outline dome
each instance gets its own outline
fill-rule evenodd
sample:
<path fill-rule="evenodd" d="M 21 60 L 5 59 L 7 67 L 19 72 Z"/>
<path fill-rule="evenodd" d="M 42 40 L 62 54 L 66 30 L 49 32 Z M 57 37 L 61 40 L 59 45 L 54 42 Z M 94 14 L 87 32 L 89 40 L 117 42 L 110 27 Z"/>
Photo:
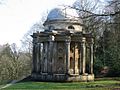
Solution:
<path fill-rule="evenodd" d="M 59 9 L 61 8 L 56 8 L 52 10 L 51 10 L 47 17 L 47 20 L 51 20 L 62 19 L 78 19 L 79 16 L 75 9 L 69 8 L 65 8 Z"/>
<path fill-rule="evenodd" d="M 51 10 L 47 17 L 47 19 L 43 24 L 45 28 L 46 31 L 53 31 L 62 32 L 67 30 L 68 31 L 80 31 L 81 33 L 82 29 L 82 25 L 83 23 L 81 19 L 80 19 L 78 14 L 76 10 L 71 8 L 55 8 Z"/>

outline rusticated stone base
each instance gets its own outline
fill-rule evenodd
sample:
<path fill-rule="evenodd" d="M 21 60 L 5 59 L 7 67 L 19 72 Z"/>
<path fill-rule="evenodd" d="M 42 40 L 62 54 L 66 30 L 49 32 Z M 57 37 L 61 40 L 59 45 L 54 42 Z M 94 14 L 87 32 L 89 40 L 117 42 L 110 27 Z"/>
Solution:
<path fill-rule="evenodd" d="M 78 75 L 73 75 L 59 74 L 55 74 L 51 75 L 45 74 L 39 75 L 41 74 L 33 74 L 31 75 L 32 79 L 32 80 L 43 81 L 67 81 L 71 82 L 76 81 L 84 81 L 82 82 L 87 81 L 94 81 L 94 74 Z"/>

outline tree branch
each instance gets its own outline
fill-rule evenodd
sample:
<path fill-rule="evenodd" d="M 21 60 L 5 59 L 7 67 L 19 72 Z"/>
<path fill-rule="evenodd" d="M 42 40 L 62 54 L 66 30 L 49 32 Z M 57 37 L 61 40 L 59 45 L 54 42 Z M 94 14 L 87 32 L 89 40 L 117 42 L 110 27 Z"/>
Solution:
<path fill-rule="evenodd" d="M 76 10 L 80 12 L 85 12 L 83 13 L 89 14 L 89 15 L 81 17 L 79 17 L 83 19 L 88 18 L 94 16 L 116 16 L 114 15 L 120 14 L 120 11 L 114 12 L 116 13 L 103 14 L 96 14 L 90 11 L 81 9 L 74 7 L 70 6 L 66 6 L 68 7 Z"/>

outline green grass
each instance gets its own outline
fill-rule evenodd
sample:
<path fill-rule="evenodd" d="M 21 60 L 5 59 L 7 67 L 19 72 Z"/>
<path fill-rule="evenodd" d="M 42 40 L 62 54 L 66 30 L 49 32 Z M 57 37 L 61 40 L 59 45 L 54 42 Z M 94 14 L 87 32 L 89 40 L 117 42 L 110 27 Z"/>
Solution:
<path fill-rule="evenodd" d="M 68 82 L 64 83 L 52 82 L 23 82 L 17 83 L 11 86 L 4 89 L 2 90 L 59 90 L 57 89 L 62 90 L 113 90 L 113 88 L 120 88 L 120 81 L 112 79 L 99 79 L 99 80 L 92 82 Z"/>

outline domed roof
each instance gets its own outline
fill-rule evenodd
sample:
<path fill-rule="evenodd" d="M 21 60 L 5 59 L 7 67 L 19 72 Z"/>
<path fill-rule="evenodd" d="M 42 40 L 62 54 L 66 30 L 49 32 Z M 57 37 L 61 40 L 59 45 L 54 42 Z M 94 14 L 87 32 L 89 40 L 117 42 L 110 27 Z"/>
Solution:
<path fill-rule="evenodd" d="M 75 9 L 69 8 L 61 8 L 63 9 L 59 8 L 54 8 L 56 9 L 51 10 L 47 17 L 47 20 L 51 20 L 62 19 L 78 19 L 79 16 Z"/>

